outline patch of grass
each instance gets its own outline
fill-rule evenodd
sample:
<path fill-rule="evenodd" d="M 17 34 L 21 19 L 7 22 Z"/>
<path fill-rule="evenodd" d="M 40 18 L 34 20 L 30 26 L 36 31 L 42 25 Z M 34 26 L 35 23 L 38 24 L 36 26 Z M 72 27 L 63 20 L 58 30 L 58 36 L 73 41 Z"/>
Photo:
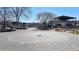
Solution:
<path fill-rule="evenodd" d="M 77 35 L 79 35 L 79 29 L 74 29 L 71 31 L 69 32 Z"/>

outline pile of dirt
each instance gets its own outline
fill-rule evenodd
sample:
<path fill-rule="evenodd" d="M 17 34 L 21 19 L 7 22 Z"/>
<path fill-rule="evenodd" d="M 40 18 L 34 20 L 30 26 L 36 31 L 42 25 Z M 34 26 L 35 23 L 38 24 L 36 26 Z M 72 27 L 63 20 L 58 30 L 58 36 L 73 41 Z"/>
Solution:
<path fill-rule="evenodd" d="M 62 32 L 68 31 L 68 29 L 61 28 L 57 28 L 56 30 L 55 28 L 55 31 Z"/>

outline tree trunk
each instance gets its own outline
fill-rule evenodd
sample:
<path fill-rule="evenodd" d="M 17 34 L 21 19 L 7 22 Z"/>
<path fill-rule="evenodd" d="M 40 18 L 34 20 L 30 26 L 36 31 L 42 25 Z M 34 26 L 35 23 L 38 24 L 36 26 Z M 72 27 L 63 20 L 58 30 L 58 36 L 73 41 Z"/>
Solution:
<path fill-rule="evenodd" d="M 6 18 L 5 17 L 6 11 L 5 7 L 3 10 L 4 10 L 4 16 L 3 14 L 4 18 L 3 25 L 2 29 L 5 30 L 6 30 Z"/>
<path fill-rule="evenodd" d="M 17 21 L 16 25 L 18 29 L 19 27 L 19 17 L 16 17 L 16 23 Z"/>
<path fill-rule="evenodd" d="M 6 30 L 6 21 L 4 17 L 3 28 L 3 30 Z"/>

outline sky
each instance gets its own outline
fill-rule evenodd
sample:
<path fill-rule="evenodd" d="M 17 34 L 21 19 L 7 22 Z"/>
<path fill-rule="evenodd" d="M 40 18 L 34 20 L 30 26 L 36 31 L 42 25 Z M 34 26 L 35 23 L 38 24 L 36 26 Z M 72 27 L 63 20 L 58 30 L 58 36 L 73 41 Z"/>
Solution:
<path fill-rule="evenodd" d="M 64 15 L 69 16 L 76 17 L 78 21 L 79 19 L 79 7 L 32 7 L 31 9 L 32 13 L 29 19 L 25 20 L 27 19 L 23 19 L 24 22 L 37 22 L 36 17 L 37 14 L 41 12 L 50 12 L 56 14 L 58 16 Z"/>

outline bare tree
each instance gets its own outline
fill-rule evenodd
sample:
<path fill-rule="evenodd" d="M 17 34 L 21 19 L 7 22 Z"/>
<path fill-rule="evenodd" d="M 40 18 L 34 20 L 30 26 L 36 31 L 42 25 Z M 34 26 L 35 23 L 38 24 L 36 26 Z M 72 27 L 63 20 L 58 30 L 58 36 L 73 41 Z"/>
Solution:
<path fill-rule="evenodd" d="M 2 23 L 2 29 L 5 30 L 6 28 L 6 21 L 11 20 L 12 16 L 12 13 L 9 7 L 1 7 L 0 10 L 0 20 Z"/>
<path fill-rule="evenodd" d="M 56 18 L 56 14 L 55 14 L 48 12 L 43 12 L 38 14 L 37 13 L 37 18 L 41 23 L 45 23 L 54 18 L 55 16 Z"/>
<path fill-rule="evenodd" d="M 31 8 L 27 7 L 15 7 L 13 8 L 12 6 L 12 10 L 14 14 L 17 24 L 17 27 L 21 17 L 26 16 L 24 17 L 29 18 L 29 16 L 31 13 Z"/>
<path fill-rule="evenodd" d="M 48 12 L 44 12 L 37 14 L 37 19 L 42 23 L 43 29 L 45 26 L 49 21 L 50 20 L 54 18 L 55 16 L 56 18 L 56 14 L 55 14 Z"/>

